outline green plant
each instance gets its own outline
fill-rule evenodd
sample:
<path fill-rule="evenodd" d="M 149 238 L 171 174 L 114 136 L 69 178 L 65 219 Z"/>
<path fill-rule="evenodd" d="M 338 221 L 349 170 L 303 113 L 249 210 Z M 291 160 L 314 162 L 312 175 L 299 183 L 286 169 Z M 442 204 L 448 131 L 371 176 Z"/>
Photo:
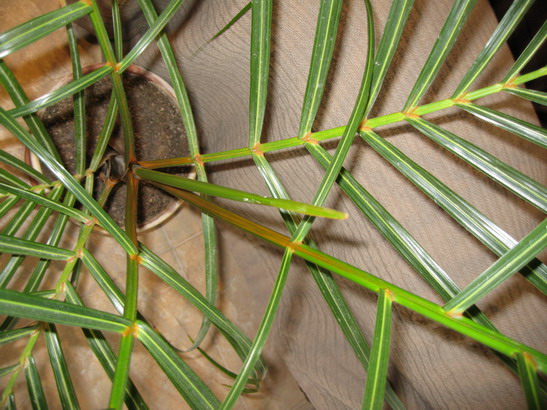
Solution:
<path fill-rule="evenodd" d="M 0 340 L 5 343 L 27 337 L 27 343 L 17 363 L 1 372 L 9 378 L 3 396 L 3 405 L 14 406 L 13 384 L 24 369 L 31 398 L 38 408 L 46 403 L 31 351 L 39 336 L 45 336 L 63 407 L 78 407 L 55 324 L 81 327 L 92 349 L 112 380 L 109 407 L 147 407 L 128 376 L 135 338 L 144 345 L 192 408 L 232 407 L 240 394 L 258 383 L 266 368 L 260 357 L 278 307 L 293 256 L 303 258 L 362 366 L 369 369 L 363 407 L 380 408 L 384 399 L 394 408 L 404 407 L 386 381 L 389 349 L 392 302 L 396 303 L 490 347 L 520 378 L 530 407 L 540 408 L 544 387 L 538 374 L 547 372 L 547 356 L 498 332 L 474 304 L 518 270 L 545 295 L 547 288 L 547 268 L 535 258 L 546 246 L 546 220 L 541 223 L 518 243 L 466 201 L 376 133 L 377 127 L 404 121 L 545 213 L 547 207 L 545 187 L 456 135 L 422 118 L 428 114 L 455 106 L 544 148 L 547 144 L 546 130 L 472 101 L 501 91 L 546 104 L 546 94 L 518 86 L 547 74 L 547 67 L 523 75 L 519 74 L 547 37 L 547 22 L 503 79 L 485 88 L 469 91 L 472 85 L 524 15 L 532 1 L 516 0 L 450 99 L 418 105 L 440 69 L 476 1 L 456 1 L 423 69 L 401 112 L 369 119 L 414 1 L 395 0 L 377 49 L 371 5 L 367 0 L 368 54 L 361 87 L 350 118 L 345 126 L 311 133 L 326 83 L 343 2 L 326 0 L 321 3 L 298 137 L 261 143 L 267 92 L 272 11 L 272 0 L 257 0 L 243 10 L 252 12 L 249 146 L 222 152 L 201 154 L 189 98 L 168 39 L 161 31 L 183 2 L 172 0 L 158 17 L 149 0 L 138 0 L 150 28 L 127 55 L 123 56 L 118 2 L 113 0 L 114 44 L 113 48 L 94 0 L 77 2 L 24 24 L 0 35 L 0 59 L 66 25 L 72 56 L 74 80 L 64 87 L 30 102 L 5 63 L 0 62 L 0 80 L 16 106 L 11 110 L 0 109 L 0 122 L 34 153 L 59 179 L 53 182 L 3 151 L 0 160 L 40 182 L 32 188 L 10 171 L 0 171 L 0 189 L 5 198 L 0 207 L 2 217 L 22 199 L 23 205 L 6 224 L 0 238 L 0 251 L 12 255 L 0 275 L 0 312 L 8 316 L 1 326 Z M 355 137 L 359 136 L 500 258 L 462 291 L 422 247 L 342 165 Z M 141 264 L 186 297 L 206 317 L 193 346 L 199 346 L 212 323 L 224 335 L 244 362 L 222 405 L 178 353 L 137 311 L 138 271 Z M 253 342 L 215 307 L 216 281 L 216 244 L 214 219 L 221 219 L 285 250 L 267 309 Z M 324 253 L 307 237 L 316 216 L 344 217 L 341 213 L 321 207 L 336 182 L 409 264 L 436 290 L 446 303 L 443 307 Z M 156 39 L 177 96 L 190 148 L 190 157 L 141 162 L 135 157 L 130 118 L 120 77 L 125 69 Z M 202 211 L 206 254 L 207 291 L 205 298 L 151 250 L 139 243 L 136 228 L 136 194 L 140 181 L 156 184 Z M 96 201 L 92 198 L 93 176 L 104 153 L 115 115 L 119 115 L 124 129 L 128 195 L 125 229 L 120 229 L 102 209 L 114 180 Z M 326 171 L 311 206 L 290 201 L 281 181 L 263 154 L 303 145 Z M 71 95 L 75 106 L 77 175 L 71 175 L 62 165 L 52 143 L 35 112 Z M 252 158 L 274 198 L 266 198 L 208 183 L 205 163 L 243 157 Z M 99 145 L 89 165 L 85 153 L 83 89 L 109 75 L 115 88 Z M 374 340 L 370 349 L 330 271 L 379 294 Z M 126 290 L 122 293 L 86 247 L 87 238 L 99 223 L 127 251 Z M 277 206 L 291 236 L 282 235 L 215 204 L 211 196 Z M 89 14 L 106 63 L 102 68 L 82 76 L 72 21 Z M 118 316 L 85 307 L 76 290 L 84 266 L 119 312 Z M 40 259 L 23 292 L 6 288 L 27 255 Z M 153 169 L 192 164 L 197 170 L 198 182 L 157 172 Z M 58 247 L 69 217 L 82 225 L 72 250 Z M 52 259 L 66 263 L 54 289 L 39 287 Z M 59 213 L 47 244 L 35 242 L 38 232 L 54 211 Z M 116 355 L 100 332 L 115 332 L 121 337 Z M 34 208 L 38 209 L 30 229 L 17 236 L 21 224 Z M 318 143 L 337 137 L 341 137 L 333 156 Z M 34 320 L 38 323 L 16 328 L 19 317 Z M 23 117 L 30 133 L 15 120 Z M 307 214 L 302 220 L 294 212 Z"/>

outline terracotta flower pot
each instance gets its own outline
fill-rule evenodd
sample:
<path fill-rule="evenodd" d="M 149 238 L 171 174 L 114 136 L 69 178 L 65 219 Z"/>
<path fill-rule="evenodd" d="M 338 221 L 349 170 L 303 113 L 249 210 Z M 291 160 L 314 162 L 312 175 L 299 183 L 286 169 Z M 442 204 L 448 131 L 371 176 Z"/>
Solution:
<path fill-rule="evenodd" d="M 132 65 L 125 72 L 129 74 L 140 78 L 144 78 L 147 82 L 152 84 L 177 107 L 178 105 L 174 91 L 167 82 L 157 75 L 138 66 Z M 181 206 L 184 202 L 175 198 L 171 198 L 165 208 L 153 216 L 138 224 L 138 230 L 141 232 L 152 229 L 169 219 Z M 42 172 L 42 167 L 38 158 L 27 149 L 25 153 L 26 160 L 37 170 Z M 72 74 L 63 79 L 51 89 L 54 90 L 66 84 L 72 80 Z M 103 64 L 95 64 L 84 68 L 82 73 L 86 74 L 103 66 Z M 195 178 L 195 171 L 192 169 L 183 176 L 189 178 Z M 162 113 L 170 108 L 163 105 L 165 104 L 156 104 Z M 43 119 L 49 107 L 42 110 L 37 114 Z M 178 154 L 169 154 L 168 157 L 181 156 Z M 137 132 L 143 132 L 136 129 L 135 132 L 136 139 L 138 139 Z M 157 144 L 149 142 L 149 146 L 156 146 Z M 158 138 L 162 135 L 155 135 L 154 138 Z M 148 101 L 144 101 L 144 105 L 147 105 Z M 102 119 L 99 121 L 102 127 Z M 117 145 L 123 145 L 119 141 Z M 133 110 L 132 117 L 135 117 Z M 148 116 L 153 116 L 150 112 Z M 182 134 L 180 138 L 185 138 Z M 101 228 L 99 232 L 104 232 Z M 153 158 L 144 158 L 148 160 Z M 132 110 L 131 104 L 129 109 Z M 182 131 L 182 124 L 180 124 L 181 129 Z M 87 133 L 89 138 L 90 132 Z M 137 109 L 134 110 L 138 114 Z M 160 151 L 167 151 L 165 149 Z"/>

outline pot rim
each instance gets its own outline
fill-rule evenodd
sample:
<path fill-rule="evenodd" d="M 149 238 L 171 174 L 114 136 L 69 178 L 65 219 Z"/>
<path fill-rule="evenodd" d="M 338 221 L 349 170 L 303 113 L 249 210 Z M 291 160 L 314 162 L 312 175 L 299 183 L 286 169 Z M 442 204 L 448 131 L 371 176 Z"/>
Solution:
<path fill-rule="evenodd" d="M 175 92 L 169 83 L 156 74 L 140 66 L 132 64 L 124 71 L 141 76 L 153 83 L 173 101 L 178 106 Z M 172 217 L 186 202 L 180 199 L 173 198 L 173 202 L 155 217 L 151 220 L 137 226 L 137 231 L 141 233 L 152 230 Z M 42 172 L 42 167 L 39 158 L 26 147 L 24 155 L 25 162 L 40 172 Z M 82 68 L 82 73 L 87 74 L 105 65 L 102 63 L 97 63 L 86 66 Z M 66 84 L 72 80 L 72 73 L 64 77 L 51 88 L 52 91 Z M 192 179 L 196 179 L 196 173 L 193 167 L 186 177 Z M 105 234 L 108 234 L 102 227 L 97 226 L 95 231 Z M 39 115 L 46 109 L 44 108 L 36 113 Z"/>

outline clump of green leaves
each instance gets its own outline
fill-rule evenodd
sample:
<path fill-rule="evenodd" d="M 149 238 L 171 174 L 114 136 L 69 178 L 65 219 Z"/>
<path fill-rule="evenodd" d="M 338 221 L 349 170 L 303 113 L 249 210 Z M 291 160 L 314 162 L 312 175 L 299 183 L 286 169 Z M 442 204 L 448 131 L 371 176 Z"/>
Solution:
<path fill-rule="evenodd" d="M 547 245 L 547 221 L 542 222 L 518 243 L 467 201 L 380 136 L 380 127 L 403 121 L 543 212 L 547 211 L 547 188 L 464 139 L 423 118 L 428 114 L 454 106 L 543 148 L 547 145 L 546 130 L 474 102 L 493 93 L 505 92 L 546 105 L 546 93 L 525 89 L 520 85 L 547 74 L 547 67 L 528 73 L 520 74 L 547 37 L 546 22 L 503 79 L 493 79 L 491 86 L 475 90 L 470 88 L 523 17 L 532 1 L 516 0 L 452 95 L 445 100 L 419 105 L 440 70 L 474 6 L 475 0 L 456 0 L 401 112 L 369 118 L 391 63 L 413 4 L 413 0 L 394 0 L 377 49 L 372 6 L 367 0 L 368 50 L 362 82 L 354 108 L 344 127 L 312 132 L 332 58 L 342 6 L 342 0 L 322 0 L 317 21 L 313 51 L 297 137 L 271 142 L 261 142 L 269 77 L 272 0 L 252 0 L 221 32 L 248 11 L 252 14 L 248 146 L 222 152 L 202 153 L 189 99 L 172 47 L 163 29 L 184 1 L 171 0 L 159 16 L 150 0 L 137 1 L 150 27 L 128 54 L 123 55 L 119 3 L 112 0 L 114 42 L 109 39 L 95 0 L 77 2 L 33 19 L 0 35 L 0 59 L 66 26 L 72 59 L 73 81 L 31 102 L 7 65 L 0 60 L 0 80 L 16 107 L 10 110 L 0 109 L 0 122 L 43 162 L 57 178 L 55 182 L 4 151 L 0 151 L 0 161 L 39 182 L 33 187 L 10 171 L 0 170 L 0 214 L 4 218 L 0 241 L 0 251 L 11 255 L 0 273 L 0 313 L 7 316 L 0 325 L 0 344 L 26 339 L 26 345 L 12 366 L 0 370 L 0 375 L 7 378 L 1 405 L 15 406 L 14 385 L 19 374 L 24 371 L 32 404 L 41 409 L 47 405 L 32 349 L 40 336 L 45 338 L 62 406 L 79 408 L 56 325 L 81 327 L 92 350 L 112 382 L 108 408 L 147 408 L 144 400 L 128 376 L 135 341 L 140 340 L 191 408 L 231 408 L 242 393 L 255 389 L 267 367 L 260 357 L 276 313 L 293 257 L 302 257 L 362 366 L 369 371 L 364 390 L 363 408 L 381 408 L 385 399 L 393 409 L 404 407 L 386 380 L 389 354 L 392 303 L 399 304 L 493 349 L 520 378 L 530 408 L 540 408 L 544 388 L 537 373 L 547 373 L 547 356 L 498 332 L 474 304 L 518 271 L 542 292 L 547 293 L 547 269 L 536 257 Z M 361 138 L 496 255 L 500 258 L 462 290 L 394 217 L 342 165 L 356 136 Z M 145 266 L 199 309 L 205 319 L 192 347 L 198 347 L 212 324 L 226 338 L 244 363 L 239 372 L 234 374 L 206 356 L 235 380 L 222 404 L 179 354 L 138 312 L 139 266 Z M 215 219 L 221 219 L 284 250 L 277 278 L 259 328 L 252 341 L 215 306 L 217 282 Z M 443 307 L 320 251 L 308 235 L 316 217 L 344 218 L 342 213 L 322 207 L 335 182 L 399 253 L 447 303 Z M 140 162 L 135 153 L 131 120 L 121 78 L 124 72 L 153 41 L 157 43 L 173 84 L 190 148 L 189 157 Z M 136 226 L 137 192 L 139 183 L 153 183 L 201 210 L 206 260 L 206 293 L 202 295 L 167 263 L 139 242 Z M 124 131 L 125 181 L 128 189 L 125 226 L 122 230 L 102 208 L 114 183 L 108 184 L 99 198 L 93 199 L 93 177 L 105 153 L 115 117 L 119 116 Z M 326 171 L 311 204 L 293 202 L 265 154 L 302 145 Z M 70 95 L 74 99 L 76 176 L 68 173 L 36 112 Z M 250 156 L 270 190 L 271 198 L 212 184 L 207 181 L 206 163 Z M 85 157 L 86 144 L 84 90 L 105 76 L 111 76 L 114 90 L 97 147 L 91 159 Z M 380 295 L 371 348 L 331 274 L 340 275 Z M 126 286 L 123 294 L 97 259 L 86 249 L 87 239 L 98 224 L 126 250 Z M 72 22 L 89 15 L 104 57 L 104 66 L 83 76 Z M 285 236 L 216 204 L 214 197 L 277 207 L 291 236 Z M 84 266 L 119 313 L 111 314 L 86 307 L 78 292 L 78 278 Z M 27 256 L 39 258 L 23 290 L 9 289 L 19 266 Z M 192 164 L 196 169 L 197 181 L 158 172 L 153 169 Z M 82 226 L 71 249 L 59 248 L 69 218 Z M 53 289 L 45 289 L 42 285 L 54 259 L 65 265 Z M 55 221 L 46 244 L 35 241 L 48 219 Z M 118 333 L 120 340 L 118 351 L 114 352 L 102 332 Z M 333 156 L 319 143 L 341 136 Z M 19 229 L 34 209 L 32 224 L 25 232 Z M 33 320 L 30 325 L 18 326 L 20 318 Z M 14 216 L 4 217 L 19 204 Z M 22 117 L 30 132 L 16 120 Z"/>

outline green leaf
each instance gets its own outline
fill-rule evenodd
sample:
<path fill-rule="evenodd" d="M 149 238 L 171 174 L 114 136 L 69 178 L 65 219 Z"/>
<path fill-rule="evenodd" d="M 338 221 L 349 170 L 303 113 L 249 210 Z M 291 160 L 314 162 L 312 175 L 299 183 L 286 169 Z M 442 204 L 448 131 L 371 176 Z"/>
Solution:
<path fill-rule="evenodd" d="M 89 308 L 86 308 L 54 300 L 44 299 L 38 296 L 34 296 L 12 290 L 0 289 L 0 311 L 4 314 L 47 322 L 94 329 L 121 333 L 125 331 L 130 324 L 126 319 L 104 312 Z"/>
<path fill-rule="evenodd" d="M 0 218 L 1 218 L 14 207 L 17 202 L 19 202 L 19 198 L 15 197 L 10 198 L 6 199 L 0 203 Z"/>
<path fill-rule="evenodd" d="M 30 188 L 30 185 L 23 181 L 19 178 L 4 169 L 0 169 L 0 180 L 4 180 L 4 181 L 9 183 L 14 186 L 24 189 L 26 189 Z"/>
<path fill-rule="evenodd" d="M 0 368 L 0 378 L 10 374 L 19 367 L 19 365 L 18 363 L 16 364 L 2 368 Z"/>
<path fill-rule="evenodd" d="M 46 149 L 36 142 L 36 140 L 25 130 L 10 115 L 0 108 L 0 122 L 24 144 L 41 159 L 63 184 L 90 212 L 93 216 L 97 218 L 101 226 L 113 236 L 116 240 L 129 254 L 133 254 L 137 253 L 136 247 L 122 230 L 102 208 L 85 190 L 63 166 L 48 153 Z"/>
<path fill-rule="evenodd" d="M 305 262 L 308 268 L 328 306 L 345 336 L 365 370 L 368 368 L 370 349 L 361 329 L 350 309 L 336 282 L 329 272 L 311 263 Z M 290 199 L 281 181 L 270 164 L 264 156 L 254 155 L 253 159 L 272 195 L 278 198 Z M 295 231 L 300 220 L 295 214 L 281 211 L 285 224 L 291 234 Z M 401 409 L 405 408 L 389 384 L 386 393 L 386 400 L 393 409 Z M 318 144 L 310 144 L 306 147 L 313 156 L 317 151 L 325 153 L 332 161 L 331 156 Z M 311 239 L 305 239 L 303 243 L 317 250 L 316 244 Z M 347 172 L 343 167 L 337 182 L 343 187 L 341 181 Z M 328 161 L 321 164 L 326 169 L 329 163 Z"/>
<path fill-rule="evenodd" d="M 52 212 L 52 210 L 48 208 L 41 208 L 35 215 L 23 237 L 24 240 L 35 241 L 38 236 L 42 231 Z M 24 259 L 24 256 L 16 255 L 12 255 L 0 273 L 0 287 L 6 287 L 18 268 L 22 263 Z M 53 202 L 59 199 L 64 190 L 63 186 L 59 186 L 49 193 L 50 199 Z"/>
<path fill-rule="evenodd" d="M 23 290 L 24 293 L 31 293 L 36 291 L 39 287 L 51 260 L 41 259 L 36 266 Z M 68 218 L 63 215 L 59 215 L 52 228 L 47 243 L 48 245 L 57 246 L 60 241 L 67 223 Z M 6 330 L 14 327 L 19 318 L 7 317 L 0 327 L 0 330 Z M 64 204 L 68 206 L 73 206 L 75 201 L 74 196 L 69 193 L 65 197 Z"/>
<path fill-rule="evenodd" d="M 212 364 L 223 373 L 229 377 L 236 380 L 237 374 L 231 371 L 222 365 L 208 354 L 207 353 L 206 351 L 198 347 L 197 346 L 197 350 Z M 256 386 L 257 388 L 260 383 L 260 380 L 258 379 L 253 378 L 249 378 L 247 382 Z M 193 340 L 190 337 L 190 341 L 194 344 L 195 344 Z"/>
<path fill-rule="evenodd" d="M 127 69 L 156 38 L 164 28 L 183 3 L 185 0 L 171 0 L 151 26 L 140 38 L 139 40 L 132 49 L 119 64 L 118 72 L 121 73 Z"/>
<path fill-rule="evenodd" d="M 170 189 L 169 192 L 217 218 L 221 219 L 262 239 L 283 248 L 291 247 L 296 255 L 308 261 L 340 275 L 374 292 L 378 292 L 382 289 L 388 289 L 393 295 L 394 301 L 430 319 L 468 336 L 505 355 L 510 356 L 522 351 L 528 352 L 538 363 L 538 368 L 547 370 L 547 356 L 527 346 L 521 344 L 501 334 L 483 326 L 477 324 L 466 318 L 447 314 L 442 307 L 396 286 L 356 267 L 348 264 L 306 245 L 293 242 L 287 237 L 272 230 L 224 209 L 193 194 L 182 190 Z"/>
<path fill-rule="evenodd" d="M 75 256 L 75 253 L 69 250 L 17 238 L 1 234 L 0 235 L 0 252 L 21 255 L 27 255 L 54 260 L 66 260 Z"/>
<path fill-rule="evenodd" d="M 120 61 L 123 57 L 123 48 L 122 29 L 122 25 L 120 11 L 120 4 L 119 0 L 112 0 L 112 18 L 114 38 L 114 52 L 116 61 Z"/>
<path fill-rule="evenodd" d="M 251 343 L 247 336 L 230 321 L 224 315 L 220 310 L 213 305 L 198 291 L 163 260 L 156 255 L 150 250 L 141 244 L 142 251 L 140 255 L 142 259 L 142 265 L 147 268 L 153 273 L 178 292 L 208 318 L 226 338 L 234 348 L 239 357 L 244 360 L 248 353 L 251 346 Z M 264 374 L 266 371 L 266 367 L 263 361 L 259 361 L 256 366 L 258 374 Z M 256 378 L 261 378 L 257 375 Z"/>
<path fill-rule="evenodd" d="M 519 57 L 502 81 L 503 84 L 513 79 L 521 71 L 540 48 L 547 38 L 547 19 L 538 32 L 530 42 L 526 48 Z"/>
<path fill-rule="evenodd" d="M 406 120 L 425 135 L 452 153 L 483 172 L 495 181 L 499 183 L 512 192 L 523 199 L 529 202 L 545 213 L 547 212 L 547 189 L 538 182 L 523 174 L 506 164 L 487 152 L 465 140 L 433 124 L 422 119 L 410 119 Z"/>
<path fill-rule="evenodd" d="M 481 119 L 505 130 L 526 139 L 531 142 L 535 143 L 543 148 L 547 148 L 547 134 L 546 130 L 539 126 L 534 125 L 527 122 L 489 108 L 470 103 L 465 104 L 456 104 L 461 108 Z"/>
<path fill-rule="evenodd" d="M 512 248 L 482 273 L 477 278 L 455 297 L 446 304 L 444 310 L 454 312 L 462 312 L 471 306 L 502 283 L 532 259 L 547 246 L 547 219 L 545 219 L 516 245 Z"/>
<path fill-rule="evenodd" d="M 391 214 L 343 167 L 337 182 L 341 188 L 361 211 L 379 231 L 392 245 L 397 252 L 431 285 L 444 300 L 449 300 L 460 290 L 456 284 L 429 254 Z M 325 149 L 319 146 L 309 147 L 311 154 L 325 169 L 333 158 Z"/>
<path fill-rule="evenodd" d="M 517 354 L 517 360 L 520 380 L 524 391 L 527 403 L 528 409 L 539 410 L 545 407 L 545 400 L 542 400 L 542 393 L 539 388 L 538 377 L 533 359 L 526 354 Z"/>
<path fill-rule="evenodd" d="M 86 249 L 82 249 L 82 260 L 92 276 L 116 309 L 121 314 L 123 314 L 125 297 L 123 294 L 93 255 Z"/>
<path fill-rule="evenodd" d="M 409 95 L 402 111 L 405 112 L 418 104 L 432 83 L 445 61 L 466 22 L 468 17 L 476 3 L 476 0 L 456 0 L 453 5 L 449 14 L 441 30 L 413 88 Z"/>
<path fill-rule="evenodd" d="M 187 91 L 182 77 L 178 67 L 176 58 L 166 34 L 160 33 L 157 43 L 168 70 L 170 79 L 178 102 L 189 145 L 190 155 L 195 156 L 199 154 L 199 146 L 197 136 L 196 128 Z M 139 4 L 146 19 L 150 26 L 157 20 L 158 16 L 150 0 L 138 0 Z M 200 179 L 200 174 L 199 169 L 203 167 L 196 163 L 196 168 L 198 175 Z"/>
<path fill-rule="evenodd" d="M 237 201 L 270 206 L 296 211 L 300 213 L 338 219 L 343 219 L 347 217 L 347 214 L 330 209 L 294 201 L 271 198 L 226 187 L 204 182 L 150 170 L 138 167 L 135 171 L 136 175 L 143 180 L 157 183 L 179 188 L 190 191 L 194 191 L 211 196 L 221 197 Z"/>
<path fill-rule="evenodd" d="M 49 323 L 44 330 L 47 348 L 50 361 L 62 406 L 66 409 L 78 409 L 80 408 L 73 384 L 69 373 L 66 361 L 55 325 Z"/>
<path fill-rule="evenodd" d="M 270 298 L 254 340 L 250 351 L 243 364 L 243 366 L 228 394 L 222 404 L 221 409 L 228 409 L 232 408 L 248 382 L 250 376 L 255 364 L 259 359 L 265 344 L 278 308 L 289 271 L 293 253 L 288 247 L 284 253 L 279 271 Z"/>
<path fill-rule="evenodd" d="M 14 394 L 10 394 L 7 401 L 6 406 L 6 410 L 16 410 L 16 404 Z"/>
<path fill-rule="evenodd" d="M 224 27 L 213 36 L 204 44 L 197 49 L 192 55 L 193 58 L 197 54 L 213 41 L 219 37 L 227 31 L 243 16 L 250 10 L 252 5 L 252 1 L 251 1 L 245 5 Z"/>
<path fill-rule="evenodd" d="M 367 117 L 377 98 L 384 81 L 388 69 L 395 53 L 414 2 L 414 0 L 394 0 L 391 5 L 390 9 L 375 59 L 374 66 L 374 72 L 370 88 L 370 101 L 363 117 Z"/>
<path fill-rule="evenodd" d="M 463 93 L 467 91 L 469 87 L 474 81 L 483 71 L 500 47 L 504 45 L 507 39 L 521 20 L 530 6 L 533 4 L 534 0 L 515 0 L 501 21 L 483 49 L 455 90 L 451 98 L 457 98 Z"/>
<path fill-rule="evenodd" d="M 322 0 L 320 6 L 316 27 L 312 56 L 300 119 L 298 138 L 303 138 L 305 134 L 311 131 L 324 91 L 329 69 L 332 59 L 339 23 L 342 5 L 342 0 Z"/>
<path fill-rule="evenodd" d="M 52 105 L 85 89 L 113 72 L 113 67 L 106 65 L 87 74 L 76 80 L 71 81 L 67 84 L 28 103 L 10 110 L 8 113 L 14 118 L 27 116 L 41 109 Z"/>
<path fill-rule="evenodd" d="M 36 410 L 41 409 L 47 409 L 48 407 L 46 399 L 45 394 L 42 387 L 41 378 L 36 365 L 34 357 L 31 355 L 26 359 L 25 366 L 25 374 L 29 396 L 31 402 L 32 408 Z"/>
<path fill-rule="evenodd" d="M 1 232 L 2 235 L 11 237 L 11 236 L 16 234 L 19 229 L 28 219 L 31 213 L 37 205 L 31 202 L 25 202 L 17 211 L 15 215 L 9 221 Z"/>
<path fill-rule="evenodd" d="M 504 91 L 512 94 L 517 96 L 542 105 L 547 106 L 547 93 L 535 90 L 530 90 L 522 88 L 505 88 Z"/>
<path fill-rule="evenodd" d="M 509 235 L 439 180 L 415 163 L 390 143 L 373 132 L 361 132 L 362 138 L 374 149 L 442 208 L 467 230 L 498 256 L 502 255 L 518 243 Z M 547 268 L 540 262 L 536 260 L 524 268 L 521 273 L 542 292 L 547 293 Z"/>
<path fill-rule="evenodd" d="M 217 409 L 220 403 L 207 386 L 177 354 L 161 335 L 157 333 L 146 324 L 137 320 L 137 337 L 143 344 L 163 370 L 168 377 L 187 402 L 190 407 L 198 409 Z"/>
<path fill-rule="evenodd" d="M 183 124 L 186 132 L 190 154 L 194 157 L 199 156 L 199 146 L 196 128 L 187 91 L 182 77 L 173 51 L 166 34 L 162 33 L 158 39 L 157 43 L 168 70 L 172 85 L 178 102 Z M 205 214 L 202 214 L 202 224 L 205 252 L 205 272 L 206 296 L 209 302 L 214 306 L 218 286 L 216 233 L 214 219 Z M 152 24 L 158 16 L 150 0 L 138 0 L 141 8 L 149 24 Z M 208 319 L 204 317 L 194 344 L 190 350 L 201 343 L 207 332 L 209 327 Z M 195 161 L 194 165 L 196 170 L 198 181 L 207 182 L 207 177 L 203 163 L 199 161 Z"/>
<path fill-rule="evenodd" d="M 8 331 L 4 331 L 0 332 L 0 345 L 10 343 L 30 335 L 37 331 L 37 326 L 30 326 L 24 328 Z"/>
<path fill-rule="evenodd" d="M 272 12 L 272 0 L 252 0 L 251 42 L 250 59 L 250 86 L 249 109 L 249 147 L 253 147 L 260 142 L 266 105 L 269 70 L 271 26 Z"/>
<path fill-rule="evenodd" d="M 86 139 L 87 135 L 86 126 L 86 115 L 85 96 L 84 91 L 80 91 L 73 96 L 74 130 L 75 158 L 75 170 L 77 175 L 84 175 L 86 170 Z M 79 79 L 83 76 L 77 41 L 72 24 L 68 24 L 66 28 L 71 59 L 73 76 L 74 81 Z"/>
<path fill-rule="evenodd" d="M 114 376 L 116 363 L 117 359 L 112 349 L 102 332 L 90 329 L 82 328 L 84 334 L 92 350 L 110 379 L 112 380 Z M 148 407 L 132 381 L 129 378 L 125 393 L 125 402 L 129 409 L 147 409 Z M 67 299 L 70 303 L 81 306 L 85 306 L 73 286 L 67 282 L 66 293 Z"/>
<path fill-rule="evenodd" d="M 0 81 L 15 105 L 16 108 L 30 103 L 29 99 L 22 87 L 13 73 L 7 66 L 4 61 L 0 60 Z M 31 114 L 23 118 L 26 124 L 29 128 L 32 134 L 44 148 L 60 162 L 61 162 L 60 156 L 52 140 L 48 134 L 43 123 L 36 114 Z"/>
<path fill-rule="evenodd" d="M 113 93 L 110 99 L 109 103 L 101 131 L 99 135 L 89 168 L 94 172 L 99 168 L 104 159 L 104 155 L 117 118 L 119 104 L 117 99 Z"/>
<path fill-rule="evenodd" d="M 342 168 L 338 181 L 341 187 L 394 247 L 432 286 L 447 302 L 461 290 L 421 246 L 346 170 Z M 369 352 L 368 344 L 337 286 L 329 272 L 310 263 L 306 262 L 308 267 L 329 307 L 335 316 L 354 351 L 365 368 L 368 364 Z M 254 155 L 253 158 L 269 189 L 274 197 L 288 198 L 288 195 L 273 169 L 263 156 Z M 310 144 L 307 148 L 325 169 L 332 158 L 320 145 Z M 388 384 L 386 394 L 386 400 L 392 408 L 405 408 Z M 294 214 L 282 212 L 283 218 L 290 232 L 294 230 L 299 221 Z M 473 320 L 484 325 L 496 330 L 486 317 L 480 312 L 473 312 Z M 512 369 L 516 369 L 515 364 L 505 356 L 498 354 L 505 363 Z M 315 247 L 312 241 L 304 241 L 309 246 Z"/>
<path fill-rule="evenodd" d="M 377 409 L 381 410 L 384 398 L 385 387 L 387 382 L 387 375 L 389 360 L 389 355 L 391 336 L 391 329 L 392 301 L 390 293 L 385 290 L 380 290 L 378 297 L 376 320 L 369 368 L 367 374 L 365 393 L 362 409 Z"/>
<path fill-rule="evenodd" d="M 362 80 L 359 92 L 347 125 L 334 153 L 333 160 L 324 175 L 312 201 L 313 206 L 322 206 L 334 184 L 355 137 L 355 135 L 370 103 L 371 91 L 371 82 L 373 78 L 374 66 L 374 26 L 370 1 L 366 0 L 365 4 L 367 12 L 367 24 L 368 28 L 367 33 L 367 57 Z M 292 241 L 296 242 L 300 242 L 304 239 L 311 228 L 314 220 L 313 216 L 307 216 L 300 224 L 292 236 Z"/>
<path fill-rule="evenodd" d="M 216 239 L 216 231 L 214 219 L 208 215 L 202 213 L 202 229 L 204 238 L 205 260 L 205 278 L 206 288 L 205 295 L 208 301 L 213 305 L 215 304 L 218 286 L 217 257 L 218 247 Z M 192 345 L 187 351 L 191 351 L 200 345 L 206 336 L 211 324 L 210 320 L 204 315 L 200 328 Z"/>
<path fill-rule="evenodd" d="M 0 59 L 47 35 L 73 21 L 91 12 L 91 7 L 83 2 L 77 2 L 72 4 L 37 17 L 18 26 L 1 34 L 0 35 Z"/>
<path fill-rule="evenodd" d="M 61 213 L 83 223 L 89 222 L 89 217 L 84 213 L 72 207 L 69 207 L 61 203 L 29 190 L 14 187 L 0 182 L 0 192 L 12 194 L 20 198 L 23 198 L 50 209 Z"/>
<path fill-rule="evenodd" d="M 51 182 L 47 177 L 40 173 L 36 170 L 22 161 L 8 153 L 0 149 L 0 161 L 6 164 L 11 166 L 17 170 L 26 174 L 40 183 L 45 184 L 50 184 Z"/>

